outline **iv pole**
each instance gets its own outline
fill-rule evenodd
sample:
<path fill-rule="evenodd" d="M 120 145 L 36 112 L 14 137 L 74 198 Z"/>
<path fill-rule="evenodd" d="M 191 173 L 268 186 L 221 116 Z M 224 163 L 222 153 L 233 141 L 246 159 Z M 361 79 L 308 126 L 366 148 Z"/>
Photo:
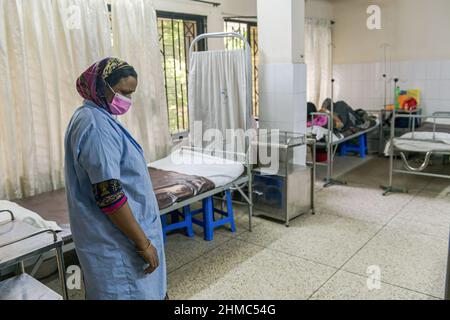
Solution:
<path fill-rule="evenodd" d="M 395 154 L 394 155 L 395 149 L 394 143 L 395 133 L 395 129 L 396 109 L 394 108 L 392 112 L 392 117 L 390 126 L 389 153 L 389 186 L 381 186 L 381 189 L 384 190 L 383 196 L 386 196 L 391 193 L 405 193 L 405 190 L 393 187 L 393 177 Z M 383 74 L 385 81 L 385 109 L 383 112 L 384 116 L 387 111 L 387 104 L 388 106 L 387 97 L 387 89 L 388 83 L 391 79 L 387 79 L 386 69 L 387 61 L 387 49 L 391 46 L 388 44 L 383 44 L 385 61 L 385 74 Z M 395 104 L 398 82 L 401 80 L 398 78 L 394 78 L 394 90 L 393 94 L 394 104 Z M 384 145 L 384 126 L 385 118 L 383 115 L 383 122 L 381 125 L 381 130 L 383 130 L 382 139 L 379 144 Z"/>
<path fill-rule="evenodd" d="M 347 185 L 347 182 L 338 180 L 333 178 L 334 163 L 336 150 L 337 150 L 337 144 L 336 147 L 333 143 L 334 135 L 334 86 L 335 82 L 334 75 L 334 65 L 332 59 L 332 54 L 331 56 L 331 103 L 330 112 L 331 114 L 329 118 L 328 138 L 327 159 L 328 163 L 327 174 L 325 181 L 324 188 L 330 187 L 334 185 Z M 329 44 L 331 49 L 335 48 L 334 42 Z"/>

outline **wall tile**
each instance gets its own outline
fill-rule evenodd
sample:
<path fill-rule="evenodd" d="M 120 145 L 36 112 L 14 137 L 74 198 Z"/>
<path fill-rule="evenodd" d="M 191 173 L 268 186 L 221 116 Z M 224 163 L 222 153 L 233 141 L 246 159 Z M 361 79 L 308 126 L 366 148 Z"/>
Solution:
<path fill-rule="evenodd" d="M 363 80 L 363 65 L 361 64 L 352 64 L 351 67 L 351 80 L 354 81 L 359 81 Z"/>
<path fill-rule="evenodd" d="M 406 62 L 400 62 L 399 67 L 399 77 L 401 81 L 410 81 L 413 77 L 414 70 L 414 66 L 412 62 L 408 61 Z"/>
<path fill-rule="evenodd" d="M 274 65 L 268 64 L 270 65 L 260 65 L 259 70 L 259 83 L 260 93 L 271 93 L 276 91 L 276 69 Z"/>
<path fill-rule="evenodd" d="M 276 83 L 275 85 L 276 89 L 275 93 L 293 93 L 294 73 L 294 69 L 292 64 L 276 64 L 274 66 L 276 70 L 275 75 L 276 73 Z"/>
<path fill-rule="evenodd" d="M 450 60 L 446 61 L 442 61 L 441 64 L 441 79 L 443 79 L 450 80 Z"/>
<path fill-rule="evenodd" d="M 440 95 L 439 95 L 441 100 L 450 100 L 450 80 L 441 80 L 439 84 L 439 89 Z"/>
<path fill-rule="evenodd" d="M 307 68 L 306 64 L 295 64 L 294 67 L 293 74 L 294 72 L 294 77 L 293 82 L 294 88 L 293 92 L 294 94 L 305 93 L 307 92 L 307 82 L 306 78 L 307 74 Z"/>
<path fill-rule="evenodd" d="M 426 74 L 426 79 L 431 80 L 435 80 L 440 79 L 441 69 L 441 61 L 430 61 L 426 62 L 427 69 Z"/>
<path fill-rule="evenodd" d="M 423 80 L 427 79 L 427 63 L 428 62 L 424 61 L 413 62 L 413 75 L 412 79 L 415 80 Z"/>
<path fill-rule="evenodd" d="M 436 100 L 440 98 L 440 84 L 439 86 L 440 81 L 438 80 L 427 80 L 426 83 L 425 88 L 423 93 L 422 93 L 425 99 L 430 100 Z"/>

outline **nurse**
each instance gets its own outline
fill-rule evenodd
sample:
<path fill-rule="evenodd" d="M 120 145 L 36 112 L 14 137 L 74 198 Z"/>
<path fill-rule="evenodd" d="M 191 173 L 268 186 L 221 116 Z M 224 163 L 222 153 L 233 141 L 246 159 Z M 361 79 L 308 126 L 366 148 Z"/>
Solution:
<path fill-rule="evenodd" d="M 166 267 L 162 231 L 157 201 L 155 196 L 142 149 L 129 133 L 113 116 L 124 115 L 131 107 L 132 103 L 131 97 L 137 87 L 138 75 L 132 66 L 118 58 L 107 58 L 89 67 L 77 81 L 77 91 L 85 99 L 83 105 L 74 113 L 67 130 L 65 140 L 65 177 L 71 228 L 77 253 L 83 273 L 87 300 L 164 300 L 167 295 Z"/>

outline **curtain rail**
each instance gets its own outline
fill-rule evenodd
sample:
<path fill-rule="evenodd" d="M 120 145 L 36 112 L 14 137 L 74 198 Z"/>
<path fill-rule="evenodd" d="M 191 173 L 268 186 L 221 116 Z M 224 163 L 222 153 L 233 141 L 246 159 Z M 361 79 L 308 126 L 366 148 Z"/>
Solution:
<path fill-rule="evenodd" d="M 200 0 L 191 0 L 189 1 L 196 2 L 206 4 L 213 5 L 211 6 L 217 7 L 221 6 L 221 3 L 208 1 Z"/>

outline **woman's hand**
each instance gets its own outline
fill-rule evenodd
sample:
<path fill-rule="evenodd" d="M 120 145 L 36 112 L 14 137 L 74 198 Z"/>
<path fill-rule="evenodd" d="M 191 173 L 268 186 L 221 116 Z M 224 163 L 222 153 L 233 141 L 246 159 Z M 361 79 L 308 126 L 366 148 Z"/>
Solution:
<path fill-rule="evenodd" d="M 143 272 L 147 275 L 152 274 L 159 266 L 159 260 L 158 253 L 156 249 L 151 243 L 149 240 L 148 243 L 147 247 L 143 250 L 138 252 L 141 256 L 149 265 L 149 267 Z"/>
<path fill-rule="evenodd" d="M 143 231 L 141 227 L 137 222 L 133 215 L 129 206 L 128 201 L 122 207 L 112 214 L 108 216 L 117 227 L 135 244 L 137 251 L 140 255 L 150 266 L 144 271 L 146 275 L 153 273 L 159 266 L 159 260 L 157 251 Z"/>

